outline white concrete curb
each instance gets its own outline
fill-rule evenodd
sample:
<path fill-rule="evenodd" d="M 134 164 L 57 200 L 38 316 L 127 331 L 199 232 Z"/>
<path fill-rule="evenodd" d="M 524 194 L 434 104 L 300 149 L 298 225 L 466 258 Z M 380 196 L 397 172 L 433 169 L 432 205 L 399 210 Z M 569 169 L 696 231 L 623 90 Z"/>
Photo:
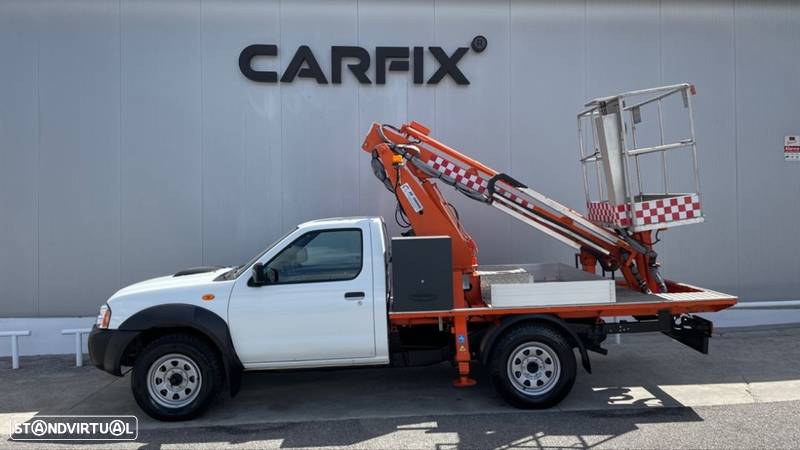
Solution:
<path fill-rule="evenodd" d="M 81 367 L 83 364 L 83 354 L 82 335 L 87 333 L 87 335 L 91 332 L 91 328 L 83 328 L 79 329 L 65 329 L 61 331 L 62 335 L 74 335 L 75 349 L 75 355 L 76 367 Z"/>
<path fill-rule="evenodd" d="M 738 303 L 732 308 L 739 309 L 766 309 L 770 308 L 787 309 L 800 308 L 800 300 L 785 300 L 781 301 L 751 301 Z"/>
<path fill-rule="evenodd" d="M 0 331 L 0 337 L 11 337 L 11 347 L 12 365 L 12 369 L 19 369 L 19 348 L 18 344 L 19 342 L 18 338 L 22 336 L 30 336 L 31 333 L 30 330 L 22 330 L 18 331 Z"/>

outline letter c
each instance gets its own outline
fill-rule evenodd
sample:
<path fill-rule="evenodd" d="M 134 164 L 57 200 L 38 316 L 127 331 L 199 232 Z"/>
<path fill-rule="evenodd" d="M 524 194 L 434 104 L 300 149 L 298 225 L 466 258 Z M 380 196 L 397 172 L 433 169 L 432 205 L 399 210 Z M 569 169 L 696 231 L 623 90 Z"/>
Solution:
<path fill-rule="evenodd" d="M 253 81 L 275 83 L 278 79 L 277 73 L 273 71 L 257 71 L 252 68 L 252 59 L 258 56 L 276 56 L 278 49 L 276 45 L 268 44 L 254 44 L 248 46 L 241 51 L 239 58 L 239 66 L 240 70 L 245 77 Z"/>

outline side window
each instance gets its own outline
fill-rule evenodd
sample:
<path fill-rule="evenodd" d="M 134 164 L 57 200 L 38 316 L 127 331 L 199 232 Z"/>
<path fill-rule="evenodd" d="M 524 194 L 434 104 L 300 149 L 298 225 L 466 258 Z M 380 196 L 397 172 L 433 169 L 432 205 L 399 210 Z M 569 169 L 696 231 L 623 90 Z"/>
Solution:
<path fill-rule="evenodd" d="M 273 270 L 277 278 L 275 284 L 282 284 L 350 280 L 356 278 L 362 269 L 362 234 L 360 229 L 345 229 L 343 230 L 328 230 L 312 231 L 301 236 L 291 243 L 270 261 L 266 266 L 265 270 Z"/>

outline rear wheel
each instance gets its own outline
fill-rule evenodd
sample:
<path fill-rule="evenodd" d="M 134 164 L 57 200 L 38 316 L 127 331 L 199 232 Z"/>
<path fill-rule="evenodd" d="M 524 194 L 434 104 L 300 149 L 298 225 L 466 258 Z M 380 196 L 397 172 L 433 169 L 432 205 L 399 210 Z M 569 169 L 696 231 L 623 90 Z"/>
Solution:
<path fill-rule="evenodd" d="M 576 363 L 572 348 L 562 334 L 551 327 L 532 324 L 526 324 L 512 329 L 505 333 L 494 346 L 490 364 L 491 378 L 496 389 L 503 398 L 515 407 L 527 409 L 536 409 L 545 408 L 555 405 L 567 395 L 573 386 L 576 374 Z"/>
<path fill-rule="evenodd" d="M 159 420 L 170 421 L 187 420 L 202 414 L 218 394 L 222 383 L 222 371 L 219 361 L 211 347 L 203 340 L 191 335 L 177 334 L 160 337 L 147 345 L 136 360 L 132 371 L 131 386 L 135 398 L 139 406 L 149 415 Z"/>

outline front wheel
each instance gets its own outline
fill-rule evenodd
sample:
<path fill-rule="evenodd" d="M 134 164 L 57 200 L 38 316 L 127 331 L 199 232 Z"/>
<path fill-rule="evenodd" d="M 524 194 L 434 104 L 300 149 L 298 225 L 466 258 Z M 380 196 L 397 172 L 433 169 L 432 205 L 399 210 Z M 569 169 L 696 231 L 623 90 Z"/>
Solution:
<path fill-rule="evenodd" d="M 503 398 L 515 407 L 526 409 L 536 409 L 547 408 L 556 404 L 568 394 L 574 384 L 576 373 L 576 363 L 572 348 L 563 336 L 553 328 L 539 325 L 530 324 L 517 327 L 504 334 L 494 347 L 490 365 L 491 378 L 496 389 Z"/>
<path fill-rule="evenodd" d="M 191 335 L 176 334 L 164 336 L 153 341 L 143 350 L 134 363 L 131 380 L 131 387 L 137 404 L 150 416 L 159 420 L 168 421 L 188 420 L 202 414 L 219 392 L 222 384 L 222 370 L 218 359 L 210 346 L 203 340 Z"/>

